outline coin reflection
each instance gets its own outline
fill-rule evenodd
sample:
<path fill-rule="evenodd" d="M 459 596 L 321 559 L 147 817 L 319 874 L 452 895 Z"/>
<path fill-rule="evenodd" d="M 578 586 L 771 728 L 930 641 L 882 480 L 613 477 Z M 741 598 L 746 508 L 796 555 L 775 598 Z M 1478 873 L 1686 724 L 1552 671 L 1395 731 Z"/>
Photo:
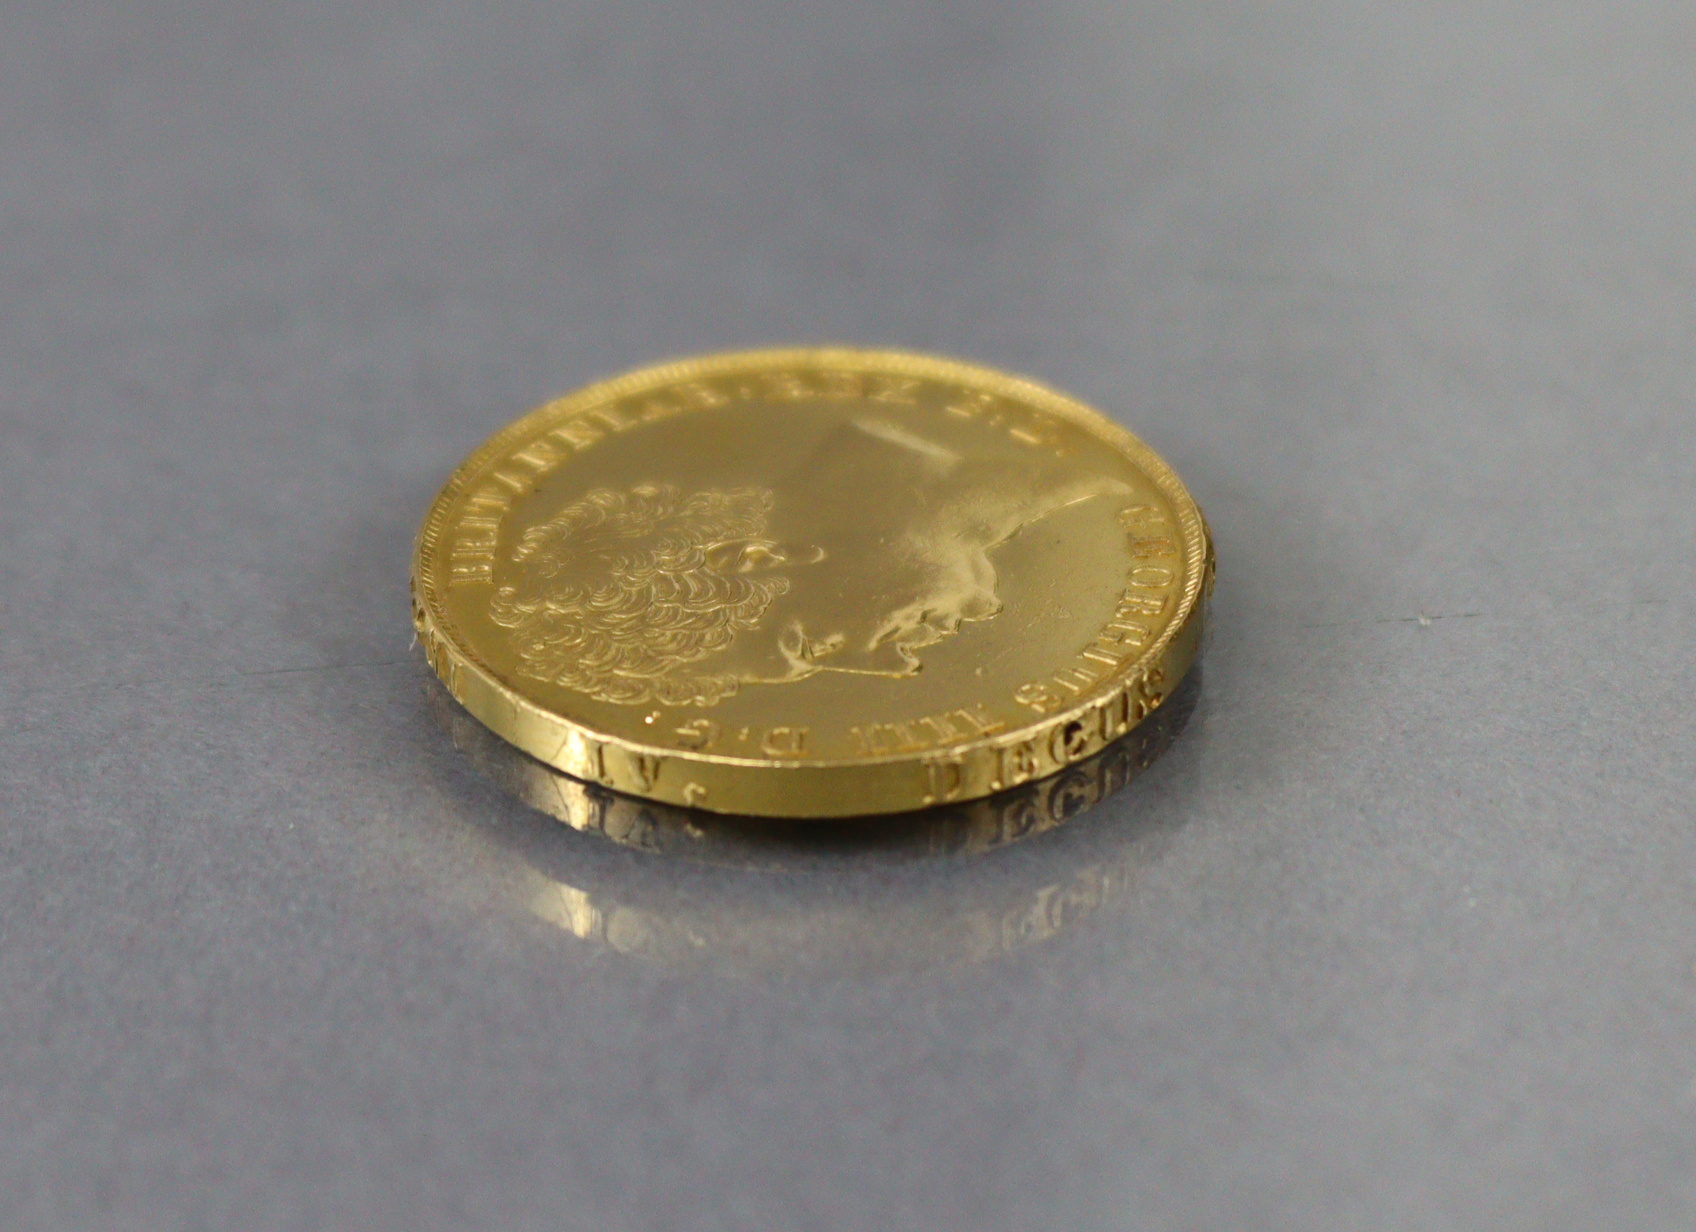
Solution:
<path fill-rule="evenodd" d="M 1201 686 L 1196 668 L 1162 708 L 1122 740 L 1053 777 L 963 805 L 885 817 L 801 823 L 703 813 L 630 797 L 567 776 L 511 747 L 464 711 L 432 676 L 424 684 L 430 710 L 480 775 L 513 797 L 577 830 L 666 860 L 632 859 L 601 843 L 551 841 L 532 830 L 494 835 L 519 861 L 513 889 L 528 913 L 585 942 L 664 963 L 751 975 L 803 970 L 870 971 L 978 962 L 1019 951 L 1063 932 L 1108 904 L 1163 850 L 1175 825 L 1173 808 L 1100 808 L 1112 798 L 1146 805 L 1124 790 L 1156 761 L 1190 720 Z M 1101 823 L 1030 844 L 1090 810 L 1101 810 Z"/>

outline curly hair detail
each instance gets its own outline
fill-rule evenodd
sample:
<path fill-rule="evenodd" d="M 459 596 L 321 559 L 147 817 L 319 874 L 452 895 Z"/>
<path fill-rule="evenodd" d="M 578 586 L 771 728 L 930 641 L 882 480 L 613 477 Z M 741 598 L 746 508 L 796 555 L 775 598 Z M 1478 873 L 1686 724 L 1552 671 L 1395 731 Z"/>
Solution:
<path fill-rule="evenodd" d="M 712 705 L 737 691 L 737 679 L 695 667 L 758 624 L 774 598 L 788 589 L 787 579 L 723 571 L 710 551 L 721 544 L 760 539 L 773 495 L 755 488 L 685 494 L 672 485 L 644 484 L 626 491 L 596 488 L 523 535 L 511 554 L 517 581 L 499 586 L 490 609 L 496 623 L 510 630 L 520 675 L 582 692 L 599 700 L 623 704 Z"/>

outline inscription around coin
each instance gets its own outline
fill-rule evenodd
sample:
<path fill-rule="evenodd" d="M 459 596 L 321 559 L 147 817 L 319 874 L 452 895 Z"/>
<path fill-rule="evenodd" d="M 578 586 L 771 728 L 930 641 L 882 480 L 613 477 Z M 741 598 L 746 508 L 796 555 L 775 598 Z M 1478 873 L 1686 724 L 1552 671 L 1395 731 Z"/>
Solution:
<path fill-rule="evenodd" d="M 794 371 L 765 374 L 757 384 L 724 389 L 704 380 L 680 381 L 649 395 L 585 409 L 512 450 L 490 477 L 491 482 L 467 498 L 466 512 L 455 526 L 452 584 L 492 582 L 498 531 L 515 498 L 526 494 L 561 463 L 608 438 L 649 423 L 760 396 L 782 401 L 865 399 L 882 405 L 913 406 L 922 384 L 917 380 L 829 370 L 809 376 Z M 946 408 L 952 414 L 1004 428 L 1011 438 L 1032 447 L 1054 444 L 1054 424 L 978 391 L 958 387 Z"/>
<path fill-rule="evenodd" d="M 895 752 L 917 751 L 964 742 L 1004 731 L 1006 724 L 989 716 L 981 703 L 970 708 L 960 708 L 941 714 L 925 716 L 911 721 L 854 725 L 847 728 L 851 746 L 860 755 L 874 756 Z"/>
<path fill-rule="evenodd" d="M 781 791 L 741 801 L 765 809 L 792 795 L 800 812 L 862 810 L 973 798 L 1073 763 L 1160 705 L 1159 670 L 1183 671 L 1199 638 L 1198 594 L 1212 567 L 1204 524 L 1174 476 L 1135 439 L 1074 403 L 1028 383 L 945 361 L 840 350 L 724 356 L 630 375 L 548 405 L 489 442 L 453 479 L 421 532 L 414 576 L 415 618 L 433 667 L 474 713 L 553 765 L 613 787 L 734 812 L 741 798 L 735 778 L 761 764 L 790 767 Z M 863 779 L 863 801 L 841 795 Z"/>
<path fill-rule="evenodd" d="M 840 654 L 852 646 L 827 609 L 836 587 L 819 587 L 817 578 L 874 575 L 875 560 L 843 559 L 844 549 L 780 544 L 765 534 L 775 495 L 761 488 L 686 493 L 670 483 L 649 482 L 625 491 L 597 487 L 515 540 L 500 570 L 498 521 L 481 512 L 460 518 L 453 559 L 476 566 L 466 577 L 501 581 L 491 602 L 492 619 L 509 632 L 520 675 L 613 703 L 712 706 L 749 684 L 781 684 L 839 670 L 898 677 L 922 671 L 921 649 L 954 634 L 964 623 L 992 620 L 1002 607 L 991 551 L 1042 519 L 1082 501 L 1124 490 L 1119 482 L 1087 475 L 1037 488 L 1004 481 L 991 489 L 947 447 L 892 423 L 856 418 L 831 450 L 865 449 L 918 458 L 914 480 L 921 519 L 900 527 L 902 545 L 916 563 L 881 599 L 886 606 L 874 645 L 889 647 L 878 668 Z M 776 598 L 794 592 L 781 621 L 763 632 L 766 652 L 739 658 L 722 653 L 761 627 Z M 907 733 L 854 732 L 868 748 L 887 737 L 901 748 L 925 748 L 948 739 L 945 719 L 929 723 L 934 735 L 915 744 Z M 540 475 L 560 459 L 545 439 L 512 454 Z M 795 373 L 767 375 L 767 387 L 796 398 L 816 395 Z M 888 556 L 887 540 L 863 536 L 850 550 Z M 906 386 L 874 383 L 873 400 L 906 398 Z M 608 429 L 622 432 L 632 422 L 619 413 L 593 412 Z M 1046 437 L 1014 424 L 1015 434 L 1033 444 Z M 487 492 L 480 510 L 505 498 Z M 1119 645 L 1141 646 L 1120 629 Z M 1138 540 L 1158 552 L 1168 541 Z M 698 393 L 697 406 L 717 405 Z"/>

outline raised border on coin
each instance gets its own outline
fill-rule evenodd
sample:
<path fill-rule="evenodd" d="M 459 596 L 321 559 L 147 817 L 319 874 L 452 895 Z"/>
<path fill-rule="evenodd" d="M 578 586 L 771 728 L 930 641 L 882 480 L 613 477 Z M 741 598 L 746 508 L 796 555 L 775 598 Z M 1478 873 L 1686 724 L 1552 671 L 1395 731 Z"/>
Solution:
<path fill-rule="evenodd" d="M 413 620 L 430 665 L 459 703 L 500 737 L 569 775 L 642 797 L 719 812 L 801 818 L 822 818 L 887 813 L 980 798 L 1056 772 L 1093 754 L 1125 734 L 1161 705 L 1189 669 L 1198 651 L 1214 567 L 1211 540 L 1199 509 L 1170 466 L 1134 435 L 1084 404 L 1030 380 L 958 361 L 894 351 L 818 347 L 756 350 L 668 362 L 588 386 L 525 415 L 490 438 L 454 472 L 428 511 L 414 545 L 411 574 Z M 831 760 L 756 758 L 648 745 L 603 733 L 537 705 L 497 674 L 459 634 L 442 604 L 445 522 L 456 503 L 485 471 L 547 426 L 623 398 L 724 375 L 781 371 L 803 366 L 842 368 L 863 373 L 960 384 L 1031 405 L 1081 428 L 1129 456 L 1171 503 L 1177 520 L 1185 579 L 1176 607 L 1160 635 L 1137 657 L 1067 696 L 1060 690 L 1024 701 L 1036 713 L 1029 724 L 940 749 Z"/>

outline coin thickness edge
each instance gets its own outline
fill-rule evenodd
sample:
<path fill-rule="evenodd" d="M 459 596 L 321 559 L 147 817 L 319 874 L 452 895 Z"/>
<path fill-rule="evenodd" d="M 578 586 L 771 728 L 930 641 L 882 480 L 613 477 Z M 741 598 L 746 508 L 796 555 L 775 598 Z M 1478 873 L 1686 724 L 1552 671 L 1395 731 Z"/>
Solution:
<path fill-rule="evenodd" d="M 725 354 L 662 364 L 590 386 L 539 408 L 490 438 L 453 474 L 428 511 L 414 546 L 412 616 L 430 664 L 456 699 L 500 737 L 568 775 L 638 796 L 726 813 L 812 818 L 895 812 L 983 797 L 1077 763 L 1131 730 L 1171 694 L 1198 651 L 1215 562 L 1206 522 L 1175 473 L 1139 439 L 1083 404 L 1034 382 L 958 361 L 894 352 L 815 347 Z"/>

